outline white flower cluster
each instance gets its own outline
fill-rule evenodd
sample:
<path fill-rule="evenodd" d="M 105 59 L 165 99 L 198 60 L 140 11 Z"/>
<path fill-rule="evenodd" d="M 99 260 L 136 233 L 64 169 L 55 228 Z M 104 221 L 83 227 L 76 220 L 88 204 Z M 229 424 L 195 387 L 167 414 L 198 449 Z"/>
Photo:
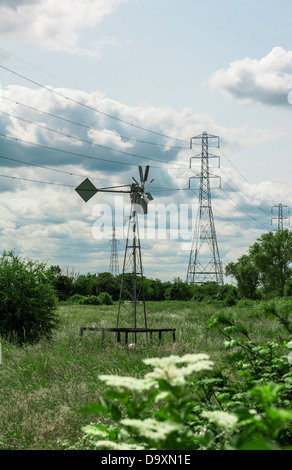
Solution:
<path fill-rule="evenodd" d="M 156 382 L 152 379 L 148 378 L 140 379 L 133 377 L 124 376 L 108 375 L 101 375 L 98 377 L 108 385 L 112 386 L 120 390 L 123 389 L 140 392 L 151 389 L 153 386 L 157 386 Z"/>
<path fill-rule="evenodd" d="M 145 450 L 144 447 L 134 444 L 122 443 L 118 443 L 108 440 L 100 440 L 95 443 L 96 447 L 98 448 L 114 450 Z"/>
<path fill-rule="evenodd" d="M 209 421 L 215 424 L 219 427 L 227 431 L 230 431 L 234 429 L 238 421 L 238 418 L 233 414 L 227 412 L 219 411 L 203 411 L 202 416 L 206 417 Z"/>
<path fill-rule="evenodd" d="M 184 379 L 193 373 L 206 370 L 211 370 L 213 366 L 213 362 L 209 360 L 209 356 L 202 353 L 200 354 L 187 354 L 183 356 L 172 355 L 167 357 L 159 358 L 151 358 L 142 360 L 145 364 L 153 366 L 154 370 L 146 374 L 144 378 L 140 379 L 134 377 L 110 375 L 100 375 L 99 378 L 110 386 L 112 386 L 118 389 L 125 389 L 140 392 L 145 391 L 158 386 L 156 380 L 161 379 L 167 380 L 171 385 L 183 385 L 187 381 Z"/>
<path fill-rule="evenodd" d="M 209 360 L 209 356 L 202 353 L 200 354 L 187 354 L 181 357 L 174 355 L 162 358 L 153 358 L 145 359 L 143 362 L 148 365 L 152 365 L 155 369 L 153 371 L 145 375 L 145 378 L 156 379 L 162 379 L 166 380 L 173 385 L 183 385 L 187 381 L 184 379 L 193 373 L 206 370 L 211 370 L 213 366 L 213 362 Z"/>
<path fill-rule="evenodd" d="M 124 426 L 134 427 L 139 434 L 149 439 L 155 440 L 155 441 L 159 440 L 163 440 L 172 432 L 177 430 L 181 427 L 179 424 L 169 421 L 159 421 L 149 418 L 144 420 L 134 419 L 125 419 L 121 420 L 121 424 L 126 425 Z"/>

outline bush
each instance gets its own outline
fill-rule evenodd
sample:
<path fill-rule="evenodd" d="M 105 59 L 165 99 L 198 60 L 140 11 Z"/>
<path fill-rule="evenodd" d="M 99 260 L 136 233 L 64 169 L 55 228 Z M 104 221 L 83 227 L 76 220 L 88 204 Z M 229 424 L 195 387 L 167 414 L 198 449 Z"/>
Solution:
<path fill-rule="evenodd" d="M 284 289 L 284 295 L 287 296 L 292 296 L 292 279 L 291 279 L 287 281 L 286 282 Z"/>
<path fill-rule="evenodd" d="M 86 297 L 84 296 L 80 303 L 83 305 L 101 305 L 102 303 L 98 296 L 92 295 Z"/>
<path fill-rule="evenodd" d="M 68 303 L 72 304 L 87 305 L 112 305 L 113 303 L 112 297 L 108 294 L 108 293 L 104 292 L 97 296 L 93 295 L 83 296 L 79 294 L 75 294 L 68 299 Z"/>
<path fill-rule="evenodd" d="M 79 294 L 74 294 L 74 295 L 70 297 L 67 301 L 67 303 L 74 304 L 82 304 L 84 299 L 84 296 L 83 296 Z"/>
<path fill-rule="evenodd" d="M 107 292 L 103 292 L 99 294 L 98 298 L 102 304 L 108 305 L 112 305 L 113 303 L 112 297 Z"/>
<path fill-rule="evenodd" d="M 205 353 L 180 356 L 158 357 L 143 359 L 144 363 L 152 368 L 144 377 L 138 378 L 131 376 L 99 375 L 99 379 L 106 384 L 104 395 L 96 402 L 83 407 L 80 411 L 85 414 L 95 414 L 100 420 L 82 428 L 85 435 L 82 441 L 76 443 L 75 448 L 86 443 L 87 449 L 96 450 L 189 450 L 290 450 L 292 413 L 290 401 L 285 398 L 290 391 L 288 379 L 291 382 L 291 372 L 285 375 L 288 387 L 269 380 L 270 376 L 258 384 L 249 384 L 242 394 L 242 384 L 233 384 L 226 392 L 222 391 L 222 381 L 214 371 L 214 364 Z M 204 392 L 201 399 L 201 393 L 192 393 L 198 389 Z M 111 424 L 106 424 L 105 417 Z"/>
<path fill-rule="evenodd" d="M 31 261 L 22 259 L 13 252 L 4 252 L 0 259 L 0 335 L 7 337 L 15 336 L 20 344 L 27 342 L 32 343 L 36 342 L 42 337 L 50 337 L 52 331 L 57 325 L 58 321 L 56 312 L 57 306 L 57 299 L 55 291 L 51 283 L 51 279 L 47 269 L 44 263 Z"/>

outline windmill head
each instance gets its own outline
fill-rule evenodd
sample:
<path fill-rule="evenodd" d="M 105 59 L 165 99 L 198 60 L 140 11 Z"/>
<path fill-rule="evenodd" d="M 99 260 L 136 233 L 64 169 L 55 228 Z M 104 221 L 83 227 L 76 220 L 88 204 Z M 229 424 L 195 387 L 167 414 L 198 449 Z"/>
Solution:
<path fill-rule="evenodd" d="M 124 185 L 101 188 L 97 189 L 87 177 L 75 190 L 86 203 L 98 192 L 126 193 L 130 193 L 131 203 L 135 205 L 134 209 L 137 213 L 142 214 L 147 214 L 147 206 L 149 202 L 153 200 L 152 196 L 149 192 L 145 193 L 145 189 L 152 183 L 153 179 L 146 185 L 148 178 L 150 166 L 146 166 L 145 170 L 144 172 L 142 166 L 139 166 L 139 172 L 141 183 L 139 184 L 137 180 L 133 178 L 134 183 Z M 126 191 L 125 187 L 129 188 Z"/>
<path fill-rule="evenodd" d="M 152 196 L 149 192 L 145 193 L 145 189 L 151 184 L 153 180 L 152 179 L 145 188 L 145 184 L 148 179 L 149 171 L 150 167 L 147 165 L 144 173 L 142 166 L 139 166 L 139 172 L 141 184 L 140 185 L 134 177 L 133 179 L 135 183 L 132 186 L 131 197 L 131 201 L 134 205 L 134 209 L 137 213 L 142 214 L 148 214 L 148 203 L 153 200 Z"/>

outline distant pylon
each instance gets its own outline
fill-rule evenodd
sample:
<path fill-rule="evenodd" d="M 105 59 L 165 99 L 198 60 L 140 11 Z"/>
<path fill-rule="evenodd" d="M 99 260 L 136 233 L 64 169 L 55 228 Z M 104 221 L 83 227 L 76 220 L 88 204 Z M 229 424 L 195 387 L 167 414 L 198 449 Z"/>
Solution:
<path fill-rule="evenodd" d="M 109 267 L 109 272 L 113 274 L 114 275 L 118 275 L 119 273 L 119 269 L 118 250 L 117 245 L 119 242 L 119 240 L 117 240 L 117 234 L 116 229 L 114 226 L 112 229 L 111 238 L 109 242 L 111 245 L 111 255 Z"/>
<path fill-rule="evenodd" d="M 212 208 L 210 182 L 210 178 L 219 178 L 221 182 L 220 177 L 210 174 L 209 169 L 209 158 L 220 158 L 209 153 L 209 142 L 216 141 L 219 148 L 219 137 L 207 134 L 205 131 L 203 134 L 192 138 L 190 142 L 190 149 L 194 139 L 200 139 L 202 146 L 201 154 L 190 159 L 190 169 L 192 165 L 192 159 L 196 158 L 201 160 L 201 171 L 200 176 L 194 176 L 189 179 L 189 188 L 191 178 L 200 179 L 200 184 L 198 209 L 187 273 L 187 282 L 191 284 L 196 284 L 200 285 L 212 282 L 223 285 L 223 274 L 218 247 Z"/>
<path fill-rule="evenodd" d="M 279 205 L 274 205 L 271 210 L 273 214 L 274 212 L 274 208 L 276 208 L 278 209 L 277 214 L 277 216 L 272 218 L 272 223 L 273 225 L 273 220 L 277 220 L 278 224 L 277 225 L 277 231 L 283 231 L 284 229 L 284 220 L 286 220 L 289 218 L 290 214 L 289 207 L 280 203 Z M 284 209 L 288 209 L 287 210 L 286 212 L 287 216 L 284 216 Z"/>

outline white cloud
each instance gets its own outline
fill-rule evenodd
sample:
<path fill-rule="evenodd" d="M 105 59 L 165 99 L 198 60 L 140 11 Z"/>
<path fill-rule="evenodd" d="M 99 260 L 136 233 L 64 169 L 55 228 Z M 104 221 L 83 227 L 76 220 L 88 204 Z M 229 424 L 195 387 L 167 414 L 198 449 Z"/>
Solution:
<path fill-rule="evenodd" d="M 16 115 L 33 122 L 41 122 L 54 129 L 122 151 L 121 154 L 70 139 L 61 139 L 59 135 L 7 116 L 1 116 L 1 126 L 3 135 L 8 132 L 16 138 L 30 141 L 79 153 L 131 163 L 132 167 L 115 165 L 106 161 L 88 160 L 43 148 L 1 138 L 1 155 L 68 172 L 64 174 L 1 159 L 1 174 L 31 179 L 72 185 L 72 188 L 45 185 L 19 180 L 2 180 L 0 209 L 4 215 L 0 229 L 4 248 L 15 247 L 29 257 L 49 258 L 52 263 L 72 266 L 85 271 L 108 270 L 109 248 L 108 240 L 95 240 L 91 232 L 96 219 L 92 215 L 92 207 L 99 202 L 114 205 L 113 194 L 100 194 L 85 204 L 73 189 L 89 176 L 97 187 L 132 182 L 132 176 L 138 177 L 137 165 L 146 162 L 132 156 L 137 154 L 164 161 L 183 162 L 183 169 L 177 169 L 174 164 L 168 164 L 159 170 L 153 167 L 163 164 L 150 161 L 151 175 L 155 180 L 149 189 L 154 198 L 154 204 L 193 204 L 197 207 L 198 192 L 186 191 L 161 192 L 154 189 L 165 187 L 187 188 L 190 176 L 194 174 L 196 168 L 189 169 L 189 157 L 200 153 L 200 147 L 190 150 L 188 144 L 190 137 L 205 131 L 226 138 L 226 143 L 231 144 L 242 150 L 266 143 L 278 136 L 277 132 L 245 126 L 230 129 L 222 127 L 213 117 L 205 114 L 195 114 L 189 109 L 184 109 L 179 112 L 168 107 L 139 106 L 133 107 L 108 99 L 98 92 L 88 93 L 77 90 L 55 89 L 66 96 L 70 96 L 72 101 L 42 89 L 30 89 L 14 85 L 3 89 L 2 112 Z M 222 175 L 222 191 L 217 190 L 213 200 L 214 215 L 221 258 L 226 263 L 237 254 L 239 245 L 242 254 L 263 229 L 259 222 L 263 222 L 268 231 L 271 226 L 271 203 L 284 203 L 292 206 L 292 201 L 289 195 L 290 181 L 269 181 L 253 186 L 240 179 L 232 167 L 213 168 L 212 173 Z M 172 278 L 178 276 L 185 277 L 188 260 L 188 249 L 184 249 L 182 243 L 186 240 L 172 240 L 167 233 L 166 240 L 158 240 L 158 232 L 155 239 L 143 241 L 143 254 L 147 277 Z M 151 146 L 133 141 L 128 141 L 121 136 L 135 137 L 145 141 L 167 142 L 172 145 L 178 143 L 147 133 L 141 129 L 146 128 L 184 140 L 185 150 L 173 148 L 166 151 L 163 146 Z M 47 112 L 53 115 L 41 115 L 11 101 L 16 101 Z M 65 121 L 61 121 L 54 116 L 63 117 L 89 127 L 84 128 Z M 120 119 L 140 125 L 140 130 L 122 123 Z M 81 102 L 89 107 L 102 110 L 103 115 L 76 103 Z M 267 213 L 260 212 L 258 207 L 265 207 Z M 120 249 L 122 254 L 125 240 L 122 240 Z M 220 149 L 215 149 L 211 151 L 220 155 Z M 232 185 L 236 188 L 231 191 L 228 185 Z M 237 206 L 243 208 L 247 213 L 240 211 Z M 95 182 L 96 177 L 104 180 Z M 106 132 L 96 132 L 95 128 Z M 108 115 L 116 117 L 113 121 Z"/>
<path fill-rule="evenodd" d="M 292 78 L 292 51 L 287 51 L 280 47 L 274 47 L 269 54 L 259 60 L 248 57 L 244 59 L 232 62 L 227 69 L 221 69 L 215 72 L 208 82 L 212 88 L 220 90 L 229 96 L 238 100 L 243 103 L 249 104 L 255 102 L 261 103 L 267 105 L 283 106 L 288 104 L 288 88 Z"/>
<path fill-rule="evenodd" d="M 40 45 L 47 50 L 58 51 L 64 51 L 71 54 L 92 55 L 100 57 L 102 49 L 105 45 L 114 45 L 117 43 L 114 37 L 103 37 L 93 45 L 91 49 L 83 49 L 77 46 L 80 32 L 85 28 L 94 26 L 100 22 L 107 15 L 112 14 L 119 4 L 127 2 L 132 0 L 45 0 L 33 1 L 20 0 L 16 2 L 0 2 L 0 39 L 6 40 L 24 40 Z"/>

